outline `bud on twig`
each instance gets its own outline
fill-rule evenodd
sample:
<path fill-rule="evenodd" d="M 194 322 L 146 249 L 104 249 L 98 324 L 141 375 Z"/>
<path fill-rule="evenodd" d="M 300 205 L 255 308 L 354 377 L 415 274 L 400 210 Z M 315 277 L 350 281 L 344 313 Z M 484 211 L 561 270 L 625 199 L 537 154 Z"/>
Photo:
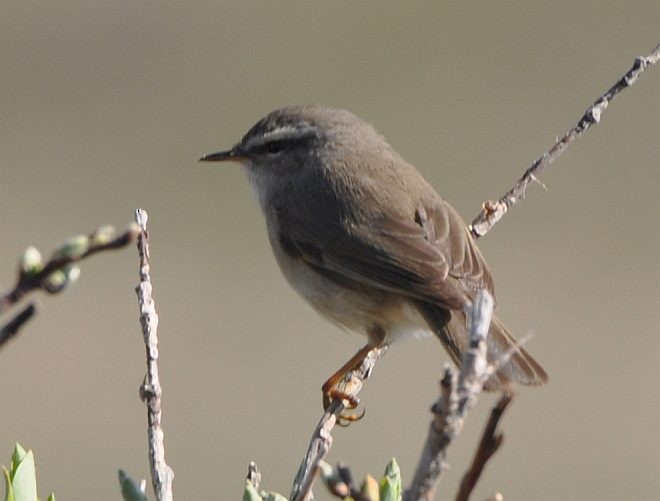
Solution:
<path fill-rule="evenodd" d="M 33 276 L 40 272 L 44 268 L 42 257 L 39 251 L 33 246 L 31 246 L 26 249 L 21 257 L 19 267 L 19 273 L 22 275 Z"/>

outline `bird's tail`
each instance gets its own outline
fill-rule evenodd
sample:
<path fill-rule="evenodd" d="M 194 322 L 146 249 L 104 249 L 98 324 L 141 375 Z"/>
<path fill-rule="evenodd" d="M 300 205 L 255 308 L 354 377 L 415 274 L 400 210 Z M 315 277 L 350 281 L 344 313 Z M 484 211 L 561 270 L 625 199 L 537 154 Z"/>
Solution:
<path fill-rule="evenodd" d="M 469 335 L 467 327 L 465 313 L 458 311 L 451 312 L 434 305 L 426 303 L 419 305 L 419 309 L 456 364 L 460 364 L 462 356 L 469 346 Z M 485 390 L 492 391 L 504 389 L 513 381 L 526 385 L 540 385 L 546 382 L 548 377 L 544 369 L 525 349 L 519 347 L 485 385 Z M 493 316 L 491 322 L 487 342 L 487 359 L 489 363 L 497 363 L 517 346 L 517 342 L 497 317 Z"/>

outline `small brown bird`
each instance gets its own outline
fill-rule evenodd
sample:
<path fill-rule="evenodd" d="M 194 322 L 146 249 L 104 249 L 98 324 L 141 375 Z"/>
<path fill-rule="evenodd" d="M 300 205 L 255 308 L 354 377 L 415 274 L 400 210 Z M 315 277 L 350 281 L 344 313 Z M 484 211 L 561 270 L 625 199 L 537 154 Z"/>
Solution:
<path fill-rule="evenodd" d="M 494 285 L 487 265 L 461 217 L 425 180 L 416 168 L 403 159 L 373 127 L 349 112 L 321 106 L 291 106 L 274 111 L 256 123 L 234 147 L 229 150 L 202 156 L 203 161 L 237 161 L 243 164 L 265 215 L 271 245 L 282 272 L 294 289 L 321 314 L 340 326 L 365 334 L 369 343 L 323 386 L 325 406 L 337 395 L 333 391 L 336 381 L 358 364 L 372 346 L 390 343 L 399 337 L 430 331 L 439 338 L 454 362 L 459 363 L 469 343 L 464 310 L 482 287 L 494 295 Z M 487 390 L 504 389 L 512 380 L 530 386 L 547 381 L 547 374 L 527 351 L 520 349 L 487 381 Z M 517 343 L 498 318 L 493 317 L 487 340 L 488 362 L 496 362 Z"/>

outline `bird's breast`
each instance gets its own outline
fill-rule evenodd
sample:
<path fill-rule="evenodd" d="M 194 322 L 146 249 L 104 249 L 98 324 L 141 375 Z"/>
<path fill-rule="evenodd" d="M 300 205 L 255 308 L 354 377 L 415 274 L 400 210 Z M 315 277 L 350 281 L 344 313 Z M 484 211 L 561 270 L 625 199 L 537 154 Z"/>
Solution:
<path fill-rule="evenodd" d="M 278 229 L 269 224 L 269 238 L 276 259 L 283 274 L 294 290 L 315 308 L 318 313 L 343 328 L 367 335 L 375 329 L 385 333 L 385 340 L 391 342 L 399 338 L 408 336 L 423 337 L 430 333 L 428 325 L 412 301 L 399 294 L 358 283 L 353 280 L 336 275 L 333 279 L 326 274 L 317 270 L 300 257 L 293 254 L 283 247 Z"/>

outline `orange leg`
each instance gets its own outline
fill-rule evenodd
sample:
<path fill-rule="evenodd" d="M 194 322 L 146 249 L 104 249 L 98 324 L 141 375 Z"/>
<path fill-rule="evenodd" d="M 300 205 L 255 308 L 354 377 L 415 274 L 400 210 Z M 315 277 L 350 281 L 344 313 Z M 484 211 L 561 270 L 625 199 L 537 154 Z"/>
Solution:
<path fill-rule="evenodd" d="M 355 409 L 360 402 L 358 398 L 345 392 L 339 387 L 344 378 L 347 374 L 361 365 L 367 355 L 374 347 L 370 344 L 366 344 L 324 383 L 322 387 L 324 409 L 327 409 L 330 404 L 333 400 L 344 400 L 348 402 L 346 408 L 351 409 Z M 360 414 L 340 414 L 337 422 L 341 425 L 347 425 L 354 421 L 361 419 L 364 415 L 364 411 Z"/>

